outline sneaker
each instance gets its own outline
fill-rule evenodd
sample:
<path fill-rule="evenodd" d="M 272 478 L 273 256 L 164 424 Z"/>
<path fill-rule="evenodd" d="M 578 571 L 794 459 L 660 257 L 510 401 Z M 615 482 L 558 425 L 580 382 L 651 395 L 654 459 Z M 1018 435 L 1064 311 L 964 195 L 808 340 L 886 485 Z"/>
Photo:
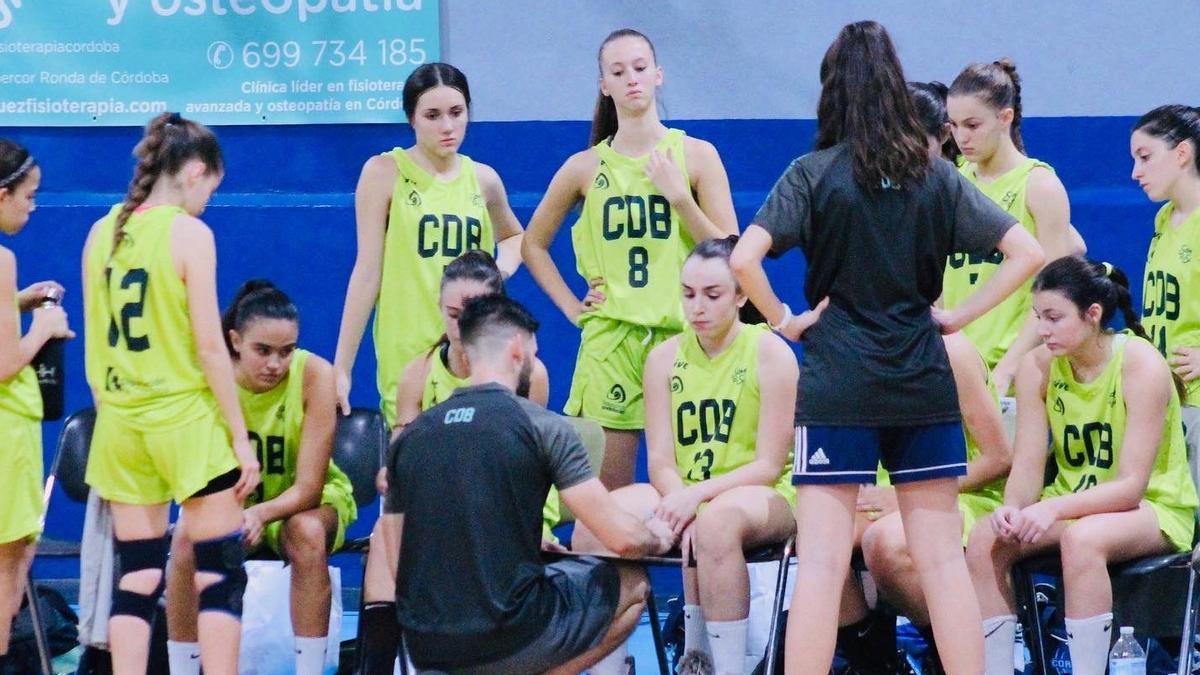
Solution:
<path fill-rule="evenodd" d="M 694 649 L 685 653 L 678 663 L 676 670 L 676 675 L 714 675 L 715 671 L 714 664 L 708 654 L 702 651 Z"/>

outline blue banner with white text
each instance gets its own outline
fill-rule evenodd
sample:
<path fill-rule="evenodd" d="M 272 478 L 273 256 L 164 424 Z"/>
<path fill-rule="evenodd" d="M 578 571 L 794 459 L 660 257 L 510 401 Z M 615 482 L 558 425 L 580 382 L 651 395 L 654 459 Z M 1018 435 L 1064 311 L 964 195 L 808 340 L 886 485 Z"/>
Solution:
<path fill-rule="evenodd" d="M 405 119 L 400 99 L 405 78 L 420 64 L 440 59 L 440 0 L 0 0 L 0 126 L 140 126 L 159 111 L 176 111 L 207 124 L 296 124 L 396 122 Z"/>

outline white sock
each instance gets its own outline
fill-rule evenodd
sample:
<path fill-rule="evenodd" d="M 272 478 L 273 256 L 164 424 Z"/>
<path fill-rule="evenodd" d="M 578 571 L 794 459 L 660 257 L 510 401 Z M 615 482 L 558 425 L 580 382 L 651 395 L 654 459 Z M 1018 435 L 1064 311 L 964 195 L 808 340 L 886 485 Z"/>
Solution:
<path fill-rule="evenodd" d="M 1005 615 L 988 618 L 983 620 L 985 667 L 985 674 L 990 675 L 1011 675 L 1014 671 L 1014 648 L 1017 619 L 1015 615 Z"/>
<path fill-rule="evenodd" d="M 325 654 L 327 642 L 327 636 L 315 637 L 301 637 L 297 636 L 294 638 L 296 671 L 297 675 L 322 675 L 324 668 Z"/>
<path fill-rule="evenodd" d="M 698 605 L 685 605 L 683 609 L 684 623 L 684 654 L 690 651 L 699 650 L 711 656 L 711 651 L 706 634 L 706 623 L 702 608 Z"/>
<path fill-rule="evenodd" d="M 626 643 L 623 643 L 611 653 L 603 658 L 597 663 L 587 670 L 592 675 L 625 675 L 626 671 L 626 658 L 628 654 L 628 648 Z"/>
<path fill-rule="evenodd" d="M 749 621 L 747 619 L 719 622 L 711 621 L 707 622 L 706 634 L 712 650 L 714 669 L 716 675 L 739 675 L 743 672 L 746 640 Z"/>
<path fill-rule="evenodd" d="M 1065 623 L 1068 639 L 1068 646 L 1072 664 L 1072 672 L 1078 675 L 1103 675 L 1107 666 L 1107 659 L 1111 644 L 1113 615 L 1112 612 L 1081 619 L 1066 618 Z"/>
<path fill-rule="evenodd" d="M 169 667 L 172 675 L 199 675 L 201 666 L 199 642 L 183 642 L 168 640 L 167 644 Z"/>

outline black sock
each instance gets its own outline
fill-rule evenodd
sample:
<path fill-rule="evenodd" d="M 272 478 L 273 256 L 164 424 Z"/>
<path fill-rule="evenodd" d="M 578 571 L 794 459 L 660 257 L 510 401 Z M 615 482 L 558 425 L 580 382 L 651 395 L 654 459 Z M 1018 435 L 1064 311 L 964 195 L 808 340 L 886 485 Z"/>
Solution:
<path fill-rule="evenodd" d="M 360 642 L 363 652 L 358 656 L 359 668 L 357 672 L 361 675 L 390 675 L 393 671 L 399 648 L 401 633 L 396 614 L 396 604 L 392 602 L 373 602 L 365 605 L 360 616 L 359 628 L 362 638 Z"/>
<path fill-rule="evenodd" d="M 896 639 L 893 619 L 873 612 L 865 618 L 855 623 L 838 629 L 837 642 L 852 667 L 864 672 L 885 672 L 894 659 L 896 652 Z"/>

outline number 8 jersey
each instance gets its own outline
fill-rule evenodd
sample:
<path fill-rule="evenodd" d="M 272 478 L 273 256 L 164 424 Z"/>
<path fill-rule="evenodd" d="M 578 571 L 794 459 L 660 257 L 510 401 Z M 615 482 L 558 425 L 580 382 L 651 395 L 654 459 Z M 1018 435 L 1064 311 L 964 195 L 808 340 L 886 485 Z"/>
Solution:
<path fill-rule="evenodd" d="M 1123 361 L 1128 340 L 1139 339 L 1124 332 L 1115 336 L 1112 343 L 1112 355 L 1104 371 L 1092 382 L 1082 383 L 1075 380 L 1069 361 L 1064 357 L 1053 357 L 1050 365 L 1045 403 L 1058 473 L 1054 483 L 1044 490 L 1043 497 L 1058 496 L 1084 490 L 1116 478 L 1126 429 L 1127 409 L 1123 394 Z M 1144 498 L 1156 512 L 1162 532 L 1181 550 L 1190 550 L 1197 497 L 1188 468 L 1179 399 L 1172 386 L 1172 396 L 1166 411 L 1163 433 L 1150 475 Z"/>
<path fill-rule="evenodd" d="M 594 146 L 600 161 L 585 198 L 579 220 L 572 226 L 572 240 L 579 274 L 586 280 L 604 278 L 606 299 L 594 313 L 584 314 L 583 318 L 598 316 L 643 326 L 677 331 L 683 328 L 683 317 L 679 294 L 681 268 L 694 243 L 666 198 L 660 194 L 644 170 L 649 156 L 634 158 L 617 153 L 606 140 Z M 654 149 L 663 155 L 669 151 L 682 172 L 685 184 L 690 184 L 684 157 L 684 131 L 671 128 Z"/>
<path fill-rule="evenodd" d="M 122 243 L 113 254 L 113 234 L 120 205 L 116 205 L 95 229 L 85 266 L 87 271 L 85 338 L 87 380 L 99 403 L 125 417 L 137 414 L 140 421 L 150 421 L 142 414 L 160 412 L 162 421 L 178 423 L 186 420 L 170 419 L 196 401 L 195 394 L 210 391 L 199 364 L 189 313 L 186 288 L 176 269 L 170 248 L 174 219 L 187 213 L 177 206 L 163 205 L 138 209 L 127 219 Z"/>

